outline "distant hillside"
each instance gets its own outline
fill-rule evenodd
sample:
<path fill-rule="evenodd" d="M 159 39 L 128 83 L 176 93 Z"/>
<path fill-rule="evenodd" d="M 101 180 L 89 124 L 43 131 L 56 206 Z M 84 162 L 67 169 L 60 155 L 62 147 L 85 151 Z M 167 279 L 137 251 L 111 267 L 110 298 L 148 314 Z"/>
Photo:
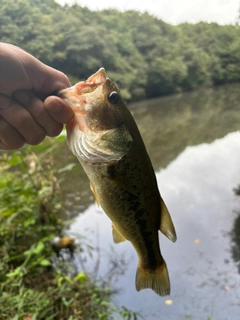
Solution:
<path fill-rule="evenodd" d="M 182 24 L 175 27 L 146 13 L 141 13 L 134 11 L 119 12 L 115 10 L 92 11 L 87 8 L 76 5 L 62 7 L 53 0 L 0 0 L 0 41 L 12 43 L 17 45 L 28 51 L 44 62 L 66 73 L 73 82 L 85 79 L 103 65 L 109 75 L 119 86 L 123 95 L 126 100 L 137 100 L 171 94 L 172 93 L 191 90 L 200 87 L 240 81 L 240 30 L 238 26 L 229 25 L 223 26 L 213 23 Z"/>

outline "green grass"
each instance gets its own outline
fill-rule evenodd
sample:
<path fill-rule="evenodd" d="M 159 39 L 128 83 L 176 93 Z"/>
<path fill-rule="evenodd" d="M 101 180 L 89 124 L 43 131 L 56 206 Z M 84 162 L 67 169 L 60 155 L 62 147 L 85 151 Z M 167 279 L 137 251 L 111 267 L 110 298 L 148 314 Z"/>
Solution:
<path fill-rule="evenodd" d="M 56 236 L 60 237 L 64 236 L 67 230 L 63 219 L 64 213 L 63 201 L 51 154 L 53 150 L 52 144 L 48 141 L 38 148 L 25 148 L 22 152 L 18 151 L 7 154 L 2 152 L 0 154 L 0 250 L 0 313 L 2 319 L 27 320 L 48 320 L 52 319 L 56 320 L 119 319 L 137 319 L 141 316 L 123 307 L 119 308 L 112 303 L 113 291 L 103 279 L 96 279 L 86 270 L 79 270 L 74 263 L 74 259 L 67 251 L 57 257 L 52 247 L 52 241 Z M 79 234 L 79 240 L 73 254 L 79 256 L 96 250 L 89 245 L 87 239 L 83 239 Z M 71 170 L 71 165 L 66 169 Z"/>

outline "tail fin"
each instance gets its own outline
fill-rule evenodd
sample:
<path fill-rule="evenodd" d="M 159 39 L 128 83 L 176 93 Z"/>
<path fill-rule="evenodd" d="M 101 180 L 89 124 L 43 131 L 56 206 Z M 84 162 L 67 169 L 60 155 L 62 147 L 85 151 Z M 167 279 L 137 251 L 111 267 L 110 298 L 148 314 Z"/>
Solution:
<path fill-rule="evenodd" d="M 163 263 L 158 267 L 154 270 L 148 269 L 150 270 L 144 270 L 138 265 L 136 276 L 136 290 L 139 291 L 145 288 L 149 288 L 156 292 L 157 294 L 161 296 L 165 296 L 170 294 L 170 282 L 167 267 L 165 262 L 163 259 Z"/>

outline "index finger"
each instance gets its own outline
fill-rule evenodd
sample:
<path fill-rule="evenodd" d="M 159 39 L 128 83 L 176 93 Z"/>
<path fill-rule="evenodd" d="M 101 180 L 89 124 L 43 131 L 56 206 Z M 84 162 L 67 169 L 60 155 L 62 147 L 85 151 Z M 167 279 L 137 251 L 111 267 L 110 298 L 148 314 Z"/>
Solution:
<path fill-rule="evenodd" d="M 60 90 L 71 86 L 70 82 L 67 76 L 62 72 L 44 64 L 42 64 L 43 69 L 44 67 L 44 72 L 42 73 L 43 77 L 42 82 L 40 88 L 37 88 L 37 86 L 34 87 L 35 90 L 44 93 L 48 94 L 46 95 L 53 94 Z"/>

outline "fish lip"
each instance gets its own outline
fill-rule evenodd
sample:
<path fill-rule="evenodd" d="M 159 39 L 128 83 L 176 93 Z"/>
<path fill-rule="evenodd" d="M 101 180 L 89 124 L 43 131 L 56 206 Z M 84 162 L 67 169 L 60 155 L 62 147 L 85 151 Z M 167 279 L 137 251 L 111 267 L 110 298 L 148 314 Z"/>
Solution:
<path fill-rule="evenodd" d="M 100 68 L 97 72 L 92 75 L 85 81 L 81 81 L 76 84 L 75 85 L 68 88 L 63 89 L 59 91 L 58 91 L 57 95 L 61 97 L 62 95 L 63 97 L 65 93 L 74 93 L 74 92 L 80 95 L 86 93 L 91 92 L 89 91 L 94 91 L 96 87 L 104 83 L 108 78 L 104 68 Z"/>
<path fill-rule="evenodd" d="M 62 90 L 60 90 L 57 94 L 58 96 L 66 102 L 69 107 L 73 110 L 75 114 L 84 115 L 85 115 L 84 104 L 85 106 L 86 101 L 84 97 L 81 93 L 76 90 L 76 85 L 73 86 Z"/>
<path fill-rule="evenodd" d="M 81 81 L 75 84 L 75 85 L 68 88 L 63 89 L 57 92 L 57 95 L 68 103 L 71 107 L 75 109 L 81 102 L 81 106 L 84 100 L 83 95 L 92 92 L 100 85 L 104 84 L 108 78 L 104 68 L 100 68 L 97 72 L 92 75 L 85 81 Z"/>
<path fill-rule="evenodd" d="M 91 84 L 98 85 L 102 84 L 106 81 L 107 77 L 107 75 L 105 70 L 102 66 L 102 68 L 100 68 L 97 72 L 92 75 L 86 80 L 86 84 Z"/>

